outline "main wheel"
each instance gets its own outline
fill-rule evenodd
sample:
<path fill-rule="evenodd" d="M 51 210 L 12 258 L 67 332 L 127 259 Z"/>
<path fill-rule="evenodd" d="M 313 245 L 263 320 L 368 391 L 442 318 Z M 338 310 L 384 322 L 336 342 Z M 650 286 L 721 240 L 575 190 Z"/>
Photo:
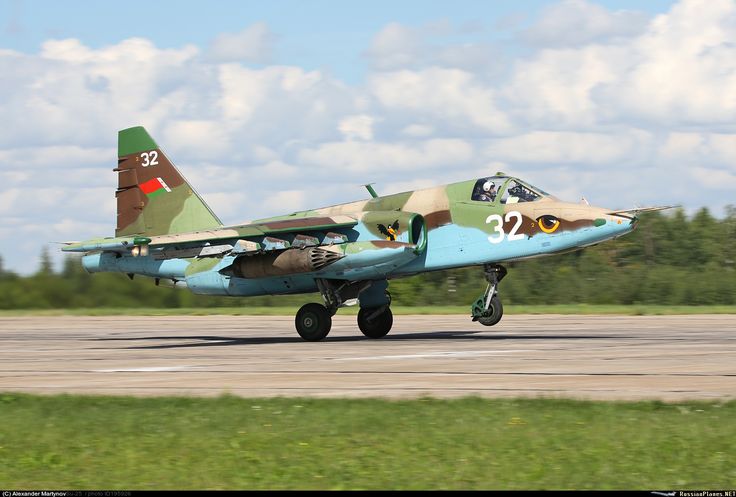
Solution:
<path fill-rule="evenodd" d="M 491 300 L 490 306 L 488 310 L 484 312 L 484 315 L 478 318 L 478 322 L 486 326 L 492 326 L 498 323 L 501 319 L 503 315 L 503 307 L 500 300 L 497 295 L 494 295 Z"/>
<path fill-rule="evenodd" d="M 321 340 L 327 336 L 331 328 L 332 321 L 330 313 L 325 306 L 317 303 L 310 303 L 301 307 L 296 315 L 295 324 L 298 333 L 304 340 L 311 341 L 317 341 Z"/>
<path fill-rule="evenodd" d="M 393 322 L 393 316 L 389 306 L 385 306 L 381 312 L 373 317 L 378 308 L 360 308 L 357 319 L 360 330 L 366 337 L 376 339 L 384 337 L 391 329 Z"/>

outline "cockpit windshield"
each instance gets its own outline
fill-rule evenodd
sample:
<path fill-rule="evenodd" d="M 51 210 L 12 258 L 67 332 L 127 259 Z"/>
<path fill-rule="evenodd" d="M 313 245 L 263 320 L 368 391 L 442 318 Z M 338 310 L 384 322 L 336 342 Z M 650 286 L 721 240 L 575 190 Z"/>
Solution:
<path fill-rule="evenodd" d="M 497 176 L 486 177 L 478 179 L 475 184 L 472 193 L 471 200 L 487 202 L 496 202 L 500 192 L 500 202 L 504 204 L 509 203 L 530 202 L 539 200 L 548 193 L 524 183 L 517 179 L 506 176 L 495 175 Z"/>
<path fill-rule="evenodd" d="M 540 199 L 541 195 L 525 185 L 516 180 L 512 179 L 507 184 L 501 199 L 501 203 L 509 203 L 532 202 Z"/>

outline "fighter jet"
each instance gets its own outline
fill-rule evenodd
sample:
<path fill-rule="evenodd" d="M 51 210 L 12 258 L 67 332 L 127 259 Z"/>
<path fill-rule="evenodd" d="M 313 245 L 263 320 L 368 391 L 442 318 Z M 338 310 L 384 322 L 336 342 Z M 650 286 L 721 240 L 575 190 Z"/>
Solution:
<path fill-rule="evenodd" d="M 441 186 L 378 197 L 368 184 L 370 199 L 293 213 L 225 227 L 142 126 L 119 131 L 117 175 L 117 225 L 114 236 L 64 244 L 63 251 L 84 253 L 82 264 L 88 272 L 117 272 L 169 281 L 202 295 L 251 296 L 320 292 L 324 303 L 307 303 L 296 313 L 295 328 L 303 340 L 318 341 L 328 336 L 335 313 L 343 306 L 359 304 L 357 326 L 366 337 L 378 339 L 389 333 L 393 323 L 388 280 L 430 271 L 471 266 L 482 267 L 488 284 L 484 292 L 471 304 L 471 319 L 489 327 L 500 322 L 504 310 L 499 295 L 499 283 L 507 273 L 502 263 L 568 252 L 622 236 L 636 228 L 638 212 L 668 208 L 660 207 L 615 210 L 564 202 L 521 179 L 502 173 Z"/>

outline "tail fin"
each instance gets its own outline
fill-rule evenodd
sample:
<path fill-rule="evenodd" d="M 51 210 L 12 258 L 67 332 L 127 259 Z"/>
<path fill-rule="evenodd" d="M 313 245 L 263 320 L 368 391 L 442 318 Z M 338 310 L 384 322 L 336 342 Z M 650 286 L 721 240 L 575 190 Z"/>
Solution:
<path fill-rule="evenodd" d="M 143 127 L 132 127 L 118 132 L 118 166 L 115 170 L 118 174 L 116 236 L 141 235 L 152 236 L 201 230 L 221 227 L 222 223 L 171 162 Z"/>

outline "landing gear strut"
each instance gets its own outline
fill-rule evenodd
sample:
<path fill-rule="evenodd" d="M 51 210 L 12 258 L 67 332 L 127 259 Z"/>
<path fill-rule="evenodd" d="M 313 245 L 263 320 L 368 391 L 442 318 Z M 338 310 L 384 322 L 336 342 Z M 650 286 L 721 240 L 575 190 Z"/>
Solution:
<path fill-rule="evenodd" d="M 472 321 L 477 321 L 486 326 L 492 326 L 498 323 L 501 319 L 503 315 L 503 307 L 498 296 L 498 285 L 502 279 L 506 276 L 507 270 L 503 266 L 496 264 L 486 264 L 484 267 L 485 277 L 488 283 L 485 293 L 478 298 L 471 307 L 472 317 Z"/>
<path fill-rule="evenodd" d="M 347 301 L 357 298 L 357 296 L 372 285 L 370 281 L 364 281 L 352 282 L 335 280 L 319 279 L 315 279 L 316 283 L 325 303 L 325 307 L 329 310 L 331 316 L 336 314 L 338 308 L 348 305 L 355 305 Z"/>

